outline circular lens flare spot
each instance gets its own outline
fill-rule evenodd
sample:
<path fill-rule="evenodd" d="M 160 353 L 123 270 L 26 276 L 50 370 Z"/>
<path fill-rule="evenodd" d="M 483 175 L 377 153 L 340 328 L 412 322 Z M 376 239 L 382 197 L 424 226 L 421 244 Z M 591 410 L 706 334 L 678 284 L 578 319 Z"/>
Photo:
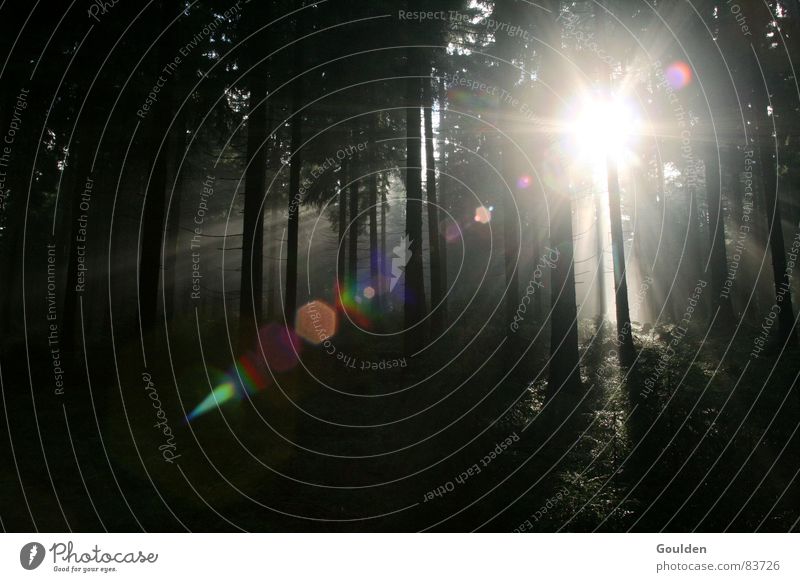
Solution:
<path fill-rule="evenodd" d="M 370 300 L 374 298 L 375 296 L 375 290 L 371 286 L 367 286 L 364 290 L 363 294 L 365 298 Z"/>
<path fill-rule="evenodd" d="M 295 330 L 299 337 L 314 345 L 318 345 L 336 334 L 337 328 L 337 315 L 335 310 L 324 302 L 319 300 L 314 300 L 300 307 L 297 312 Z"/>
<path fill-rule="evenodd" d="M 481 206 L 477 208 L 476 207 L 474 219 L 475 221 L 481 224 L 488 224 L 491 219 L 491 213 L 490 209 L 483 206 Z"/>
<path fill-rule="evenodd" d="M 682 89 L 691 83 L 693 75 L 691 67 L 687 63 L 680 61 L 676 61 L 667 67 L 664 72 L 667 81 L 674 90 L 678 90 Z"/>
<path fill-rule="evenodd" d="M 268 366 L 275 372 L 286 372 L 294 368 L 299 360 L 298 353 L 302 346 L 300 339 L 293 330 L 274 323 L 270 323 L 259 331 L 261 343 Z"/>
<path fill-rule="evenodd" d="M 528 175 L 524 175 L 519 177 L 517 181 L 517 185 L 519 189 L 525 189 L 529 188 L 532 182 L 532 178 Z"/>

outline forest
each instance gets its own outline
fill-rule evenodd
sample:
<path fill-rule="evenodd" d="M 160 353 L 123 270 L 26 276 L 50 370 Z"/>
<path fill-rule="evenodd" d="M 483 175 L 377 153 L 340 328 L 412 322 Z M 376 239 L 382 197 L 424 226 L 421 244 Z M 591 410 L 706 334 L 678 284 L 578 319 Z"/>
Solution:
<path fill-rule="evenodd" d="M 800 0 L 318 0 L 83 0 L 60 4 L 8 0 L 0 4 L 0 193 L 0 525 L 3 531 L 638 532 L 793 532 L 800 521 L 800 411 L 797 313 L 800 290 L 800 88 L 794 66 L 800 53 Z"/>

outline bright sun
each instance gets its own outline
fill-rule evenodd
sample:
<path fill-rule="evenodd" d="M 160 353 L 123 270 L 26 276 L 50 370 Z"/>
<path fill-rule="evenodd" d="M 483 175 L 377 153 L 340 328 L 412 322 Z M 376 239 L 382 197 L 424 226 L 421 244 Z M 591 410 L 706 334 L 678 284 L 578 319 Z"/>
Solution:
<path fill-rule="evenodd" d="M 639 120 L 633 107 L 623 99 L 592 95 L 582 99 L 570 114 L 569 130 L 574 151 L 580 159 L 592 162 L 605 162 L 607 157 L 621 165 L 628 161 L 632 154 L 630 147 L 634 137 L 639 131 Z"/>

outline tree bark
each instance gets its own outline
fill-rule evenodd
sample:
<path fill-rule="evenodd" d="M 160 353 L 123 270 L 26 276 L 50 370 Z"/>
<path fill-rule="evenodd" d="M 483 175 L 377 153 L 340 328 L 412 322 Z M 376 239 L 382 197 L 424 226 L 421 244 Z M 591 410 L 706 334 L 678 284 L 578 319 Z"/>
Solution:
<path fill-rule="evenodd" d="M 714 143 L 708 149 L 705 163 L 706 185 L 706 195 L 708 210 L 710 254 L 709 258 L 711 275 L 711 286 L 713 306 L 717 312 L 716 317 L 716 325 L 721 329 L 728 329 L 734 321 L 734 317 L 729 295 L 723 292 L 727 274 L 727 256 L 725 244 L 725 231 L 721 189 L 721 167 L 719 157 L 719 151 Z"/>
<path fill-rule="evenodd" d="M 239 340 L 240 350 L 246 350 L 253 342 L 262 320 L 263 296 L 263 211 L 266 186 L 267 137 L 267 85 L 266 72 L 262 69 L 256 68 L 251 76 L 250 83 L 250 109 L 248 113 L 247 162 L 243 224 L 242 255 L 240 293 L 240 315 Z"/>
<path fill-rule="evenodd" d="M 165 203 L 168 168 L 168 151 L 165 143 L 158 149 L 147 188 L 144 203 L 139 254 L 139 276 L 138 283 L 140 314 L 140 322 L 143 330 L 151 330 L 155 327 L 158 313 L 159 283 L 161 276 L 161 248 L 164 235 L 165 217 Z M 163 133 L 170 125 L 172 118 L 174 80 L 165 84 L 160 93 L 159 100 L 152 117 L 148 139 L 148 147 L 154 147 L 161 142 Z M 176 51 L 177 37 L 173 34 L 165 34 L 159 42 L 158 62 L 163 63 L 173 59 Z M 178 12 L 178 2 L 174 0 L 163 0 L 161 4 L 161 17 L 162 29 L 166 27 Z"/>
<path fill-rule="evenodd" d="M 617 166 L 610 158 L 607 162 L 607 171 L 613 266 L 614 273 L 617 334 L 616 342 L 619 347 L 619 361 L 624 365 L 630 365 L 635 357 L 635 352 L 630 319 L 623 233 L 621 216 L 620 191 Z"/>
<path fill-rule="evenodd" d="M 349 177 L 349 211 L 350 215 L 349 234 L 348 270 L 347 281 L 347 287 L 354 293 L 358 284 L 358 249 L 359 227 L 359 180 L 356 179 L 357 172 L 356 168 L 357 161 L 354 153 L 349 165 L 352 174 Z M 351 142 L 355 142 L 355 134 L 351 131 Z"/>
<path fill-rule="evenodd" d="M 431 320 L 431 329 L 433 334 L 438 334 L 443 329 L 443 322 L 441 306 L 444 295 L 441 276 L 441 253 L 444 243 L 439 226 L 439 216 L 437 196 L 434 147 L 434 141 L 432 119 L 433 97 L 431 87 L 431 79 L 422 79 L 422 87 L 425 139 L 426 165 L 426 183 L 429 248 L 429 259 L 431 306 L 432 311 Z"/>
<path fill-rule="evenodd" d="M 547 396 L 551 401 L 572 403 L 581 387 L 579 362 L 577 316 L 574 263 L 572 213 L 571 208 L 572 203 L 567 181 L 564 179 L 552 186 L 546 186 L 546 195 L 551 207 L 550 218 L 550 246 L 559 253 L 551 270 L 551 317 L 550 360 Z M 556 94 L 565 81 L 550 61 L 543 66 L 543 75 L 546 82 L 555 88 Z M 543 35 L 551 46 L 559 46 L 561 38 L 560 23 L 556 21 L 544 23 Z M 550 0 L 547 4 L 554 15 L 560 14 L 560 1 Z M 551 102 L 551 109 L 554 113 L 558 105 Z M 564 175 L 563 171 L 555 175 Z"/>
<path fill-rule="evenodd" d="M 440 159 L 439 163 L 440 169 L 440 178 L 438 186 L 438 195 L 440 207 L 447 210 L 447 193 L 446 188 L 447 180 L 442 173 L 447 173 L 447 159 L 445 139 L 446 117 L 447 102 L 446 97 L 446 90 L 444 79 L 440 77 L 439 84 L 439 117 L 440 128 L 439 145 Z M 443 294 L 440 307 L 442 323 L 446 324 L 447 320 L 448 263 L 448 246 L 445 234 L 440 228 L 441 251 L 440 252 L 440 283 Z"/>
<path fill-rule="evenodd" d="M 291 156 L 288 211 L 287 240 L 286 293 L 284 307 L 284 313 L 286 322 L 291 328 L 294 324 L 297 301 L 298 255 L 299 211 L 301 202 L 300 185 L 300 177 L 302 158 L 299 150 L 302 136 L 302 117 L 298 111 L 300 106 L 302 94 L 300 79 L 296 79 L 293 94 L 293 115 L 291 123 Z"/>
<path fill-rule="evenodd" d="M 782 222 L 782 214 L 778 189 L 777 164 L 773 154 L 777 149 L 777 140 L 771 135 L 766 110 L 766 104 L 762 103 L 763 107 L 756 108 L 759 116 L 759 155 L 762 175 L 763 193 L 767 224 L 768 241 L 771 253 L 775 294 L 775 305 L 779 306 L 778 347 L 782 347 L 784 343 L 791 345 L 796 344 L 796 334 L 794 328 L 794 315 L 790 280 L 786 275 L 786 258 Z"/>
<path fill-rule="evenodd" d="M 416 326 L 424 319 L 426 312 L 426 304 L 422 256 L 421 157 L 421 136 L 420 81 L 412 75 L 418 75 L 419 69 L 416 49 L 410 48 L 407 54 L 409 77 L 406 81 L 406 138 L 407 156 L 406 183 L 406 224 L 405 241 L 401 241 L 397 250 L 405 260 L 404 306 L 405 326 L 404 342 L 406 352 L 411 353 L 421 348 L 426 340 L 424 325 Z"/>
<path fill-rule="evenodd" d="M 369 230 L 370 284 L 375 292 L 372 300 L 379 303 L 380 297 L 378 293 L 378 282 L 379 264 L 377 212 L 378 190 L 378 179 L 376 164 L 377 157 L 375 152 L 377 136 L 377 128 L 378 114 L 374 113 L 370 117 L 368 138 L 370 147 L 368 170 L 370 174 L 368 187 L 369 203 Z"/>

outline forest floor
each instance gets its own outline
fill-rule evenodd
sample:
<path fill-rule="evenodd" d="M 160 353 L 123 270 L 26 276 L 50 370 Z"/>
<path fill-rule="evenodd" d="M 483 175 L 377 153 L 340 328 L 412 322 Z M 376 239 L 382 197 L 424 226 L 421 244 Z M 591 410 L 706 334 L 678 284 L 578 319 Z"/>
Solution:
<path fill-rule="evenodd" d="M 748 361 L 748 352 L 734 353 L 724 333 L 685 338 L 665 366 L 663 357 L 674 331 L 669 325 L 636 335 L 637 360 L 629 369 L 618 366 L 607 323 L 582 346 L 582 387 L 573 394 L 574 408 L 556 413 L 545 407 L 546 346 L 534 345 L 511 371 L 523 348 L 511 345 L 501 357 L 487 358 L 496 344 L 476 340 L 461 356 L 481 366 L 450 366 L 433 378 L 424 366 L 410 366 L 396 373 L 355 373 L 318 348 L 304 351 L 302 365 L 276 376 L 280 382 L 186 423 L 184 415 L 209 393 L 209 378 L 194 346 L 176 354 L 161 345 L 147 365 L 179 458 L 165 462 L 159 412 L 146 389 L 137 341 L 113 346 L 106 341 L 71 354 L 66 393 L 58 397 L 43 387 L 52 384 L 51 371 L 42 365 L 30 366 L 30 385 L 24 349 L 3 364 L 4 433 L 13 439 L 0 495 L 4 500 L 3 525 L 10 530 L 32 529 L 31 512 L 38 530 L 259 531 L 472 531 L 787 531 L 797 527 L 800 499 L 796 477 L 800 466 L 800 399 L 795 381 L 800 363 L 796 350 Z M 205 366 L 224 372 L 227 360 L 221 335 L 204 347 Z M 360 346 L 360 359 L 390 357 Z M 44 354 L 31 354 L 30 362 L 47 361 Z M 322 370 L 328 388 L 315 382 Z"/>

